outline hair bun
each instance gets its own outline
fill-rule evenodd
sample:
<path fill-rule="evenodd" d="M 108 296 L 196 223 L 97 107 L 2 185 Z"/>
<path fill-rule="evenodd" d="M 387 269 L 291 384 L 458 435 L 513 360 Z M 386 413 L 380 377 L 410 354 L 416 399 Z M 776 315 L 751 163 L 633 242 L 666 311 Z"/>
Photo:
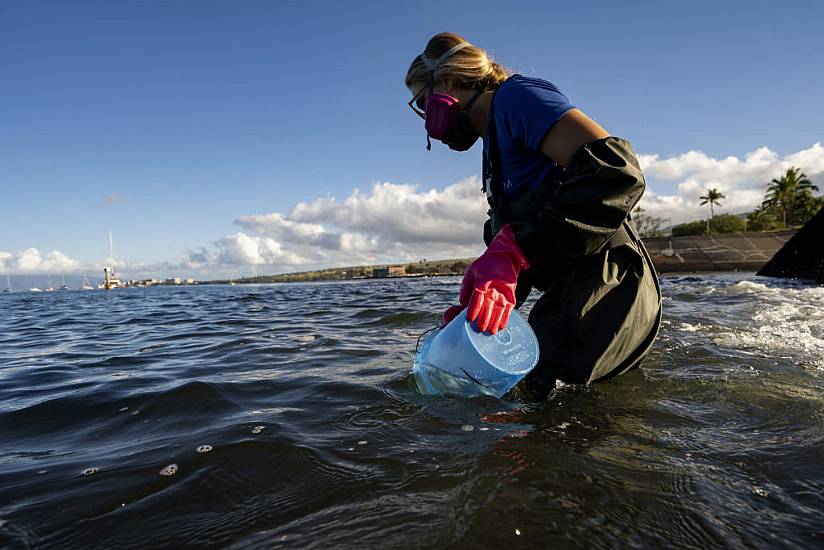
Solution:
<path fill-rule="evenodd" d="M 439 84 L 448 82 L 454 86 L 472 89 L 495 89 L 509 76 L 509 72 L 501 65 L 493 61 L 485 50 L 474 45 L 470 44 L 453 53 L 434 67 L 434 81 Z M 436 60 L 457 46 L 469 42 L 463 37 L 454 33 L 438 33 L 429 40 L 422 55 L 431 60 Z M 412 62 L 407 72 L 405 83 L 410 90 L 416 91 L 429 82 L 430 72 L 420 53 Z"/>

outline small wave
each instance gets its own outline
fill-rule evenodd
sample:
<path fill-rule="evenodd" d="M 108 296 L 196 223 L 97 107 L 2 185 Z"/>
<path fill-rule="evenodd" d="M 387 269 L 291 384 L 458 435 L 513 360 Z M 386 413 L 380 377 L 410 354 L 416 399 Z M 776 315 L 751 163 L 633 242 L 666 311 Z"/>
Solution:
<path fill-rule="evenodd" d="M 716 342 L 725 346 L 753 351 L 765 356 L 789 355 L 803 365 L 824 370 L 824 287 L 800 285 L 796 282 L 743 280 L 729 287 L 729 293 L 757 296 L 757 300 L 746 302 L 750 308 L 737 310 L 745 314 L 744 318 L 734 320 L 735 325 L 723 327 L 714 337 Z"/>
<path fill-rule="evenodd" d="M 386 311 L 380 309 L 366 308 L 368 309 L 363 309 L 356 312 L 351 317 L 355 319 L 369 319 L 380 318 L 385 315 Z"/>
<path fill-rule="evenodd" d="M 386 315 L 367 324 L 370 326 L 380 326 L 389 327 L 413 325 L 425 321 L 429 321 L 433 319 L 433 313 L 430 311 L 418 311 L 414 312 L 402 312 Z"/>

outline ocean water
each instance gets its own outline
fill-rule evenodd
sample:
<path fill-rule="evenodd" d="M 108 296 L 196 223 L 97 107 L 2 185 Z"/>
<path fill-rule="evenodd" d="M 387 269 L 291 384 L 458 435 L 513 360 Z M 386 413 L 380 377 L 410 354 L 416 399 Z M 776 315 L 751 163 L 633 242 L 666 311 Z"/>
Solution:
<path fill-rule="evenodd" d="M 811 547 L 824 543 L 824 288 L 742 274 L 712 275 L 662 278 L 666 318 L 653 352 L 641 368 L 600 386 L 557 388 L 544 403 L 484 398 L 466 400 L 418 395 L 408 377 L 417 336 L 435 324 L 441 310 L 457 297 L 459 279 L 384 280 L 338 283 L 162 288 L 0 295 L 0 548 L 134 548 L 191 546 L 253 548 L 588 547 Z"/>

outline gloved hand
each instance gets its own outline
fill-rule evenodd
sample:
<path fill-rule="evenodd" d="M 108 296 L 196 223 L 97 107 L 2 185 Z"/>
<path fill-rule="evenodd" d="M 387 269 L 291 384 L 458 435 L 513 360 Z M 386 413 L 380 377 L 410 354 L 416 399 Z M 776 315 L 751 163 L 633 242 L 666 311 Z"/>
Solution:
<path fill-rule="evenodd" d="M 529 263 L 517 243 L 513 230 L 508 224 L 503 226 L 489 245 L 486 251 L 467 268 L 462 282 L 459 299 L 461 305 L 448 308 L 443 314 L 443 325 L 447 324 L 466 307 L 468 321 L 476 321 L 476 327 L 480 332 L 488 331 L 493 334 L 505 328 L 516 302 L 515 291 L 520 270 L 529 268 Z"/>

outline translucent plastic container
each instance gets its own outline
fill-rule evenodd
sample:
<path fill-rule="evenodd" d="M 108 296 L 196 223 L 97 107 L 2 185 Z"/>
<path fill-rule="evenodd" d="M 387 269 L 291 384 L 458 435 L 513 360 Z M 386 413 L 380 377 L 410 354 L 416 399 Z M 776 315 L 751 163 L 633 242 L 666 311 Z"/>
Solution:
<path fill-rule="evenodd" d="M 494 335 L 477 331 L 466 319 L 465 309 L 447 325 L 425 340 L 416 353 L 412 371 L 417 387 L 422 394 L 431 395 L 444 393 L 469 397 L 481 395 L 490 395 L 500 398 L 536 366 L 539 356 L 538 342 L 530 326 L 517 312 L 513 311 L 506 328 Z"/>

